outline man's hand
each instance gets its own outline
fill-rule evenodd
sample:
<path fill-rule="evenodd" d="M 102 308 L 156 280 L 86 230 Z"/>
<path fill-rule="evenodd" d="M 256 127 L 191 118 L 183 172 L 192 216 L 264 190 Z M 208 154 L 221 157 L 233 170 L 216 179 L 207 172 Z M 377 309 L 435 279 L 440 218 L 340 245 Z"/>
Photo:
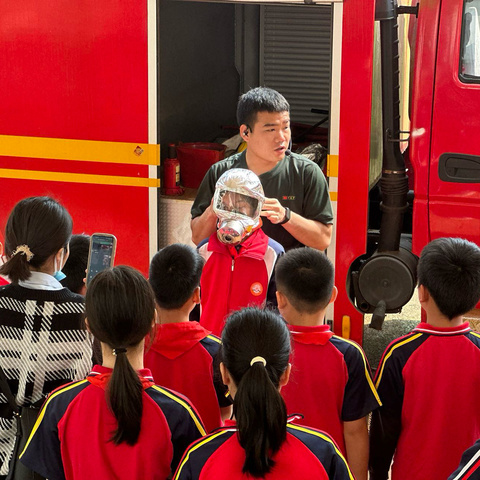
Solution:
<path fill-rule="evenodd" d="M 286 209 L 282 206 L 278 200 L 274 198 L 266 198 L 261 212 L 261 216 L 267 217 L 268 220 L 273 224 L 277 224 L 283 221 L 285 217 L 286 213 Z"/>
<path fill-rule="evenodd" d="M 332 233 L 332 225 L 326 225 L 318 221 L 307 219 L 292 211 L 289 221 L 281 225 L 287 231 L 297 240 L 307 246 L 323 251 L 329 246 Z M 267 217 L 272 224 L 280 224 L 285 218 L 286 210 L 277 199 L 271 198 L 267 198 L 262 209 L 261 216 Z"/>

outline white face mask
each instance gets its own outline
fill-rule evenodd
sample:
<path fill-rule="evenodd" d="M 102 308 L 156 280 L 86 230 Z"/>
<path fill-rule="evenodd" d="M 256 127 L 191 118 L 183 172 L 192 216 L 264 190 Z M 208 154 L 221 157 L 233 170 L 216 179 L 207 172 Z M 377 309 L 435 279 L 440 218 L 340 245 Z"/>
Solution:
<path fill-rule="evenodd" d="M 252 171 L 245 169 L 231 169 L 224 173 L 217 182 L 214 196 L 213 209 L 219 220 L 219 225 L 217 231 L 217 237 L 222 243 L 235 245 L 241 242 L 260 223 L 260 214 L 265 199 L 259 178 Z"/>
<path fill-rule="evenodd" d="M 60 264 L 58 270 L 57 267 L 57 261 L 56 256 L 54 262 L 54 267 L 55 271 L 53 275 L 54 278 L 59 282 L 65 278 L 66 278 L 66 275 L 61 271 L 63 267 L 64 254 L 64 250 L 62 250 Z"/>

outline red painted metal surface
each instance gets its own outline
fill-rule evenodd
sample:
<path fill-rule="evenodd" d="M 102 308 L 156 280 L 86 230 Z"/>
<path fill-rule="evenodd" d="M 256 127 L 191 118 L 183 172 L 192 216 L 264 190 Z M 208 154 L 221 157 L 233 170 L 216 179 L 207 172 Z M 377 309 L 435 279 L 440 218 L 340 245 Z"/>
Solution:
<path fill-rule="evenodd" d="M 148 142 L 147 67 L 147 8 L 145 0 L 104 1 L 86 0 L 77 3 L 64 0 L 20 0 L 0 4 L 0 103 L 2 107 L 0 134 L 144 143 Z M 458 78 L 462 0 L 422 0 L 419 12 L 412 91 L 410 157 L 415 173 L 415 197 L 413 227 L 413 251 L 418 254 L 430 239 L 444 235 L 461 235 L 480 243 L 478 184 L 452 184 L 438 180 L 438 157 L 446 151 L 479 155 L 478 114 L 480 107 L 480 85 L 464 85 Z M 363 317 L 351 303 L 346 292 L 346 279 L 351 263 L 366 251 L 373 52 L 374 0 L 351 0 L 343 2 L 343 33 L 342 44 L 337 232 L 336 284 L 340 292 L 335 304 L 334 331 L 341 335 L 343 315 L 350 316 L 350 337 L 361 343 L 363 334 Z M 74 217 L 74 233 L 101 231 L 114 233 L 118 237 L 117 263 L 128 263 L 146 272 L 148 268 L 148 189 L 143 187 L 122 187 L 28 180 L 0 179 L 0 228 L 2 232 L 9 211 L 18 200 L 29 195 L 52 195 L 64 203 Z M 0 168 L 143 177 L 148 177 L 148 166 L 143 166 L 0 157 Z"/>
<path fill-rule="evenodd" d="M 429 223 L 431 239 L 446 236 L 457 236 L 471 240 L 480 245 L 480 183 L 467 183 L 447 182 L 439 179 L 439 160 L 441 155 L 447 153 L 470 154 L 480 157 L 480 84 L 463 83 L 459 78 L 463 0 L 452 0 L 442 3 L 439 32 L 437 66 L 435 76 L 435 88 L 432 121 L 432 135 L 431 158 L 429 177 Z"/>
<path fill-rule="evenodd" d="M 353 0 L 344 3 L 343 8 L 344 12 L 342 49 L 339 163 L 337 226 L 336 265 L 336 275 L 335 279 L 339 294 L 335 303 L 334 333 L 341 335 L 342 330 L 342 317 L 346 315 L 350 316 L 351 324 L 350 337 L 361 344 L 363 336 L 363 317 L 350 302 L 346 292 L 346 281 L 348 269 L 355 258 L 365 253 L 366 247 L 368 203 L 370 124 L 372 85 L 373 46 L 374 30 L 374 0 Z"/>
<path fill-rule="evenodd" d="M 435 67 L 440 6 L 439 2 L 421 2 L 417 27 L 417 37 L 414 55 L 414 66 L 411 102 L 411 135 L 409 144 L 410 152 L 410 159 L 415 172 L 415 183 L 414 187 L 415 197 L 413 216 L 413 231 L 412 244 L 413 252 L 418 255 L 423 247 L 430 239 L 428 223 L 429 214 L 428 195 L 429 168 L 432 108 L 433 102 Z"/>
<path fill-rule="evenodd" d="M 118 2 L 113 0 L 72 2 L 65 0 L 20 0 L 16 2 L 2 2 L 0 8 L 0 62 L 2 66 L 0 77 L 0 102 L 2 109 L 0 120 L 0 134 L 10 135 L 148 143 L 147 66 L 147 1 L 129 0 Z M 128 263 L 146 272 L 148 268 L 148 189 L 143 187 L 122 187 L 28 180 L 1 179 L 0 198 L 0 228 L 2 232 L 9 210 L 20 198 L 32 195 L 51 195 L 64 203 L 74 218 L 74 233 L 100 231 L 113 233 L 118 237 L 117 263 Z M 53 160 L 0 157 L 0 168 L 69 172 L 142 177 L 148 177 L 148 167 Z"/>
<path fill-rule="evenodd" d="M 479 117 L 480 105 L 480 85 L 462 83 L 459 79 L 459 62 L 463 0 L 450 0 L 442 2 L 421 2 L 419 14 L 412 99 L 412 120 L 410 148 L 410 157 L 415 170 L 415 195 L 413 227 L 413 251 L 418 254 L 429 240 L 443 236 L 461 236 L 480 244 L 480 195 L 478 183 L 456 183 L 439 180 L 439 157 L 445 153 L 480 155 Z"/>

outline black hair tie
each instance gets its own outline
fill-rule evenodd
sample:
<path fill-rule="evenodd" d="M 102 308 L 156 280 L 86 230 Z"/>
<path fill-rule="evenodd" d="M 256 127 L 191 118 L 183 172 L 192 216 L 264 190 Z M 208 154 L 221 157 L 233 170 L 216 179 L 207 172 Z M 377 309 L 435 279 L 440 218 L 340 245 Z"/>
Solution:
<path fill-rule="evenodd" d="M 127 349 L 125 348 L 113 348 L 113 355 L 116 356 L 121 353 L 126 353 L 127 351 Z"/>

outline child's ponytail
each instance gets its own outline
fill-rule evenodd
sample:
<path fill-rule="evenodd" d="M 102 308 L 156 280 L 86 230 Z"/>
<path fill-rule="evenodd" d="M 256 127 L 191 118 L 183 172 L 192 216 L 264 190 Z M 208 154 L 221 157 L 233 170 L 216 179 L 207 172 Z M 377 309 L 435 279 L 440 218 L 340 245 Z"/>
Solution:
<path fill-rule="evenodd" d="M 222 334 L 222 360 L 237 388 L 234 400 L 233 411 L 237 422 L 239 443 L 245 450 L 245 461 L 242 472 L 258 478 L 264 477 L 271 469 L 274 464 L 273 457 L 286 439 L 286 428 L 287 414 L 285 404 L 279 392 L 280 379 L 287 369 L 290 351 L 290 337 L 288 329 L 282 319 L 271 312 L 248 308 L 231 315 Z"/>
<path fill-rule="evenodd" d="M 155 312 L 154 294 L 149 284 L 140 272 L 128 266 L 118 266 L 99 273 L 90 282 L 86 296 L 86 315 L 89 328 L 97 339 L 111 348 L 116 358 L 114 368 L 106 390 L 107 401 L 117 421 L 117 428 L 112 433 L 112 440 L 115 444 L 126 443 L 132 446 L 137 442 L 140 432 L 143 408 L 142 397 L 143 387 L 138 375 L 132 367 L 127 356 L 129 349 L 139 348 L 139 344 L 151 330 Z"/>
<path fill-rule="evenodd" d="M 23 254 L 16 253 L 9 258 L 4 264 L 0 266 L 0 274 L 8 277 L 11 282 L 15 284 L 16 283 L 27 280 L 31 275 L 28 262 L 27 256 Z"/>
<path fill-rule="evenodd" d="M 234 416 L 237 420 L 239 443 L 245 449 L 246 458 L 242 471 L 256 477 L 264 477 L 275 463 L 271 458 L 280 448 L 286 437 L 286 430 L 287 414 L 285 404 L 276 386 L 272 383 L 265 367 L 258 361 L 252 365 L 243 376 L 238 386 L 233 407 Z"/>
<path fill-rule="evenodd" d="M 107 400 L 118 424 L 117 428 L 113 434 L 112 441 L 117 445 L 123 442 L 133 446 L 137 441 L 140 432 L 143 409 L 142 396 L 143 387 L 137 374 L 128 361 L 125 348 L 113 349 L 116 355 L 116 359 L 114 369 L 107 388 Z"/>

